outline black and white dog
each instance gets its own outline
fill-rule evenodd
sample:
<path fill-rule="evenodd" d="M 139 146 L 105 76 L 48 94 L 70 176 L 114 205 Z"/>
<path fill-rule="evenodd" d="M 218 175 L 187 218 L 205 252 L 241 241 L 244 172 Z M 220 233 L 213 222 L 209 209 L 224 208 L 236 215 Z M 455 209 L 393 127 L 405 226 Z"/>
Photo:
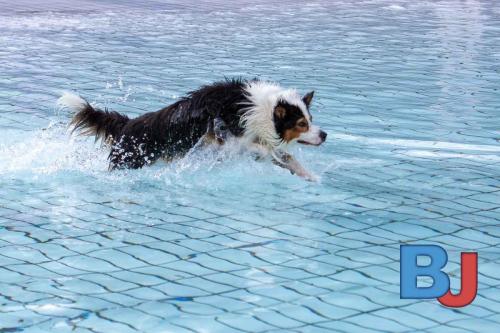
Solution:
<path fill-rule="evenodd" d="M 259 158 L 270 156 L 275 163 L 310 181 L 315 178 L 306 170 L 286 151 L 287 145 L 294 142 L 318 146 L 325 141 L 327 134 L 318 127 L 313 125 L 309 108 L 313 95 L 313 91 L 302 97 L 294 89 L 285 89 L 277 84 L 265 81 L 232 79 L 207 85 L 189 93 L 178 101 L 158 111 L 145 114 L 133 119 L 119 113 L 93 107 L 81 97 L 66 92 L 58 101 L 59 106 L 70 108 L 76 112 L 71 123 L 73 129 L 102 140 L 110 146 L 110 169 L 121 168 L 139 168 L 153 163 L 160 158 L 170 159 L 182 156 L 200 143 L 209 143 L 222 144 L 229 138 L 237 140 L 246 148 L 257 153 Z"/>

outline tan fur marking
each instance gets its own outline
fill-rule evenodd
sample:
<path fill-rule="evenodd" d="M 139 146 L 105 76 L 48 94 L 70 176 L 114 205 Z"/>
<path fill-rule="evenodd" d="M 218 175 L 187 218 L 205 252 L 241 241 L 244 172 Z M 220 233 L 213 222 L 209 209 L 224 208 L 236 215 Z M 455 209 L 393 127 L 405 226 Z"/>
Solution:
<path fill-rule="evenodd" d="M 298 119 L 294 127 L 290 129 L 285 130 L 283 137 L 283 140 L 288 143 L 296 139 L 303 133 L 308 131 L 309 130 L 309 126 L 308 125 L 304 127 L 299 126 L 299 123 L 303 122 L 307 122 L 305 123 L 308 124 L 306 119 L 303 117 L 299 119 Z"/>

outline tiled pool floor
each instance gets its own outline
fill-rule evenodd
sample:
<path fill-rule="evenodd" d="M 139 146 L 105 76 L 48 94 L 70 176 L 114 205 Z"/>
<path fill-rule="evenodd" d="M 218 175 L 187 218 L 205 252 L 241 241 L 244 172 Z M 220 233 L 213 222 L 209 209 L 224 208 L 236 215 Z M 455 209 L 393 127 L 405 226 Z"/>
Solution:
<path fill-rule="evenodd" d="M 348 4 L 337 1 L 316 1 L 309 4 L 248 1 L 230 4 L 222 2 L 145 2 L 140 6 L 123 1 L 46 2 L 0 0 L 0 187 L 0 332 L 437 332 L 497 332 L 500 325 L 500 143 L 500 3 L 493 1 L 365 1 Z M 319 149 L 294 149 L 297 156 L 322 179 L 317 183 L 306 183 L 271 165 L 227 152 L 194 154 L 171 165 L 164 164 L 137 171 L 107 172 L 106 152 L 90 139 L 69 137 L 65 128 L 70 115 L 55 109 L 55 101 L 62 90 L 74 90 L 96 103 L 134 115 L 160 108 L 191 89 L 226 76 L 270 78 L 303 91 L 316 90 L 312 116 L 329 134 L 329 140 Z M 477 299 L 466 308 L 451 310 L 432 300 L 402 300 L 399 296 L 399 246 L 403 244 L 437 244 L 448 250 L 452 288 L 459 288 L 459 252 L 479 252 L 479 289 Z"/>

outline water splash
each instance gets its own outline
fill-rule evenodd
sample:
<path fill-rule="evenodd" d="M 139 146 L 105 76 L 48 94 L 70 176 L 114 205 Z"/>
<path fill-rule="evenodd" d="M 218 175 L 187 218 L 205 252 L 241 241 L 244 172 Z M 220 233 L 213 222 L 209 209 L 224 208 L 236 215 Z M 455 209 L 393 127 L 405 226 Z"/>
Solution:
<path fill-rule="evenodd" d="M 86 177 L 91 177 L 105 183 L 115 184 L 118 182 L 124 184 L 138 182 L 161 182 L 167 185 L 176 185 L 188 188 L 197 188 L 204 187 L 211 188 L 237 186 L 264 183 L 292 178 L 292 182 L 301 181 L 291 177 L 288 172 L 277 167 L 268 161 L 258 162 L 250 155 L 242 152 L 239 146 L 235 143 L 229 143 L 221 147 L 210 147 L 191 151 L 185 156 L 168 163 L 160 160 L 151 166 L 136 170 L 117 170 L 112 172 L 108 171 L 108 159 L 109 149 L 99 143 L 95 143 L 92 138 L 70 134 L 66 120 L 53 120 L 46 128 L 29 132 L 22 132 L 11 138 L 9 143 L 0 144 L 0 175 L 21 179 L 39 179 L 51 176 L 56 179 L 62 177 L 61 181 Z"/>

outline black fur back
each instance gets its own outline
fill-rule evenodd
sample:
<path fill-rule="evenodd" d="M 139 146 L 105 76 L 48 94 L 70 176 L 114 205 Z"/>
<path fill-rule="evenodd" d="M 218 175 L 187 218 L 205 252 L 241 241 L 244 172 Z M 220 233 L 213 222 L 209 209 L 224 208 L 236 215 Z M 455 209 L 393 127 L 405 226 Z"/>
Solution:
<path fill-rule="evenodd" d="M 240 118 L 244 104 L 247 100 L 244 94 L 245 80 L 231 79 L 204 86 L 197 90 L 190 93 L 173 104 L 155 112 L 150 112 L 133 119 L 119 113 L 99 110 L 93 108 L 87 103 L 87 107 L 76 114 L 72 122 L 75 130 L 81 130 L 82 134 L 95 135 L 96 139 L 102 139 L 111 144 L 110 161 L 110 169 L 121 168 L 138 168 L 151 163 L 163 157 L 168 159 L 186 154 L 207 132 L 211 128 L 210 124 L 217 117 L 221 118 L 226 124 L 229 131 L 236 136 L 240 136 L 243 131 L 239 124 Z"/>

